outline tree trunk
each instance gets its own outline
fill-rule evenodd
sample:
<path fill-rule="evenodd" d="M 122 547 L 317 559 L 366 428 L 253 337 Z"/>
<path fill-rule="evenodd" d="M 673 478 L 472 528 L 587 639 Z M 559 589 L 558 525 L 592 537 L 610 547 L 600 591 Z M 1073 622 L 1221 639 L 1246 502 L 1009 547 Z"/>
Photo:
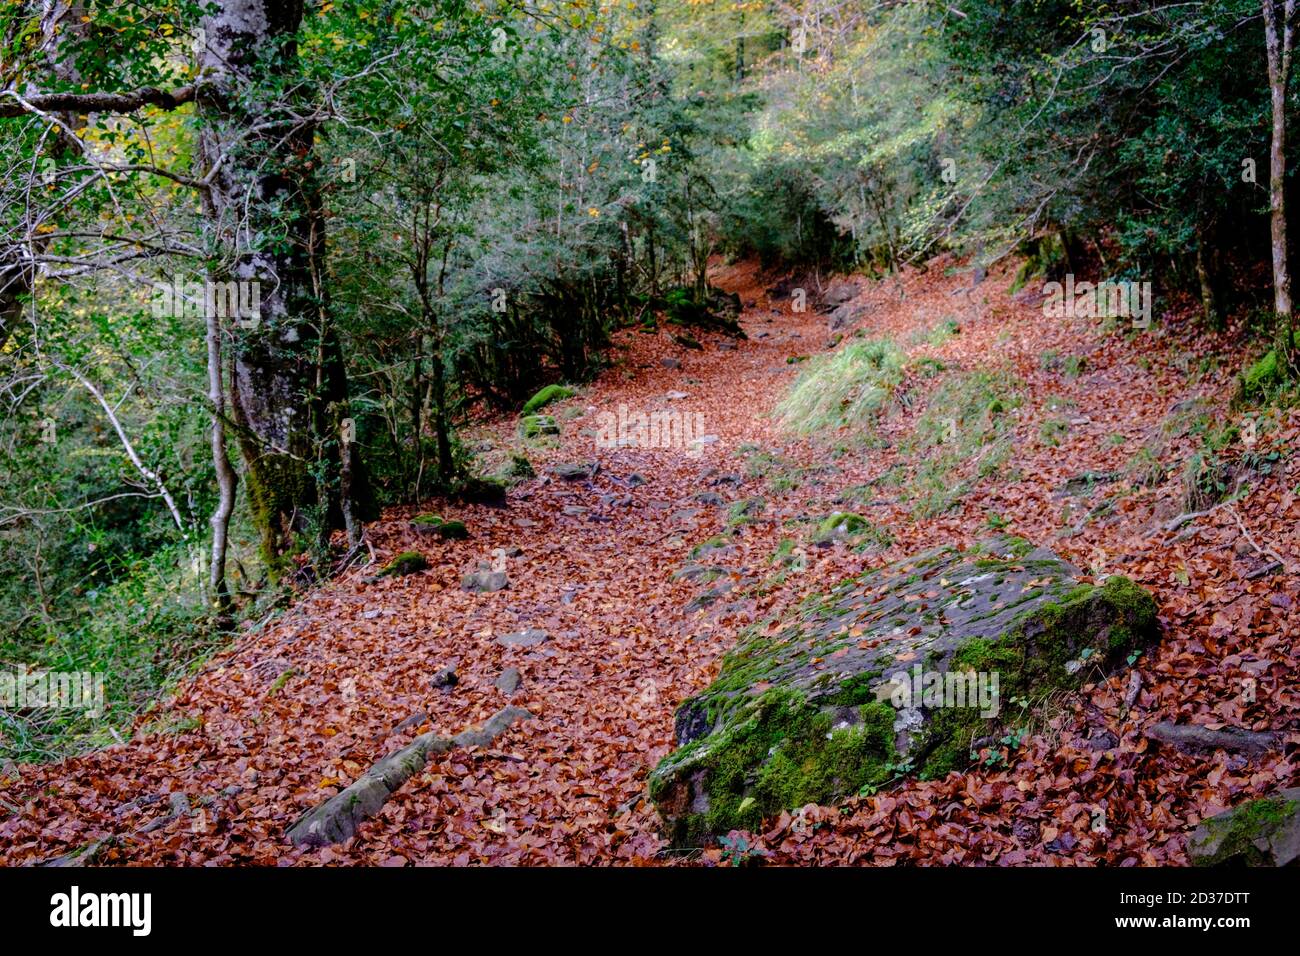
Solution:
<path fill-rule="evenodd" d="M 1210 329 L 1221 330 L 1223 325 L 1223 315 L 1217 292 L 1217 279 L 1215 265 L 1215 250 L 1213 249 L 1211 231 L 1203 221 L 1197 224 L 1195 267 L 1199 285 L 1204 322 Z"/>
<path fill-rule="evenodd" d="M 297 72 L 296 34 L 303 14 L 303 0 L 223 0 L 202 23 L 206 40 L 196 98 L 204 124 L 199 151 L 206 170 L 221 164 L 204 199 L 207 228 L 225 277 L 257 284 L 257 315 L 241 317 L 232 358 L 231 414 L 246 467 L 250 504 L 269 575 L 274 581 L 284 569 L 296 534 L 311 527 L 309 507 L 318 506 L 317 526 L 338 527 L 352 508 L 339 505 L 344 452 L 329 407 L 347 398 L 339 343 L 324 325 L 324 290 L 313 286 L 313 258 L 323 247 L 323 224 L 310 177 L 314 125 L 292 117 L 271 91 Z M 351 495 L 365 497 L 355 454 L 349 462 Z"/>
<path fill-rule="evenodd" d="M 1286 100 L 1291 62 L 1295 0 L 1285 0 L 1279 24 L 1275 0 L 1264 0 L 1263 7 L 1272 121 L 1270 149 L 1270 218 L 1271 252 L 1274 282 L 1274 310 L 1282 320 L 1280 324 L 1289 329 L 1292 309 L 1288 256 L 1288 241 L 1285 202 L 1286 150 Z"/>
<path fill-rule="evenodd" d="M 219 494 L 218 506 L 210 518 L 212 537 L 209 573 L 209 596 L 219 617 L 226 615 L 229 609 L 229 593 L 226 581 L 226 566 L 229 522 L 234 509 L 237 477 L 228 457 L 225 436 L 225 407 L 220 335 L 220 321 L 214 312 L 206 315 L 206 327 L 211 427 L 211 447 Z"/>

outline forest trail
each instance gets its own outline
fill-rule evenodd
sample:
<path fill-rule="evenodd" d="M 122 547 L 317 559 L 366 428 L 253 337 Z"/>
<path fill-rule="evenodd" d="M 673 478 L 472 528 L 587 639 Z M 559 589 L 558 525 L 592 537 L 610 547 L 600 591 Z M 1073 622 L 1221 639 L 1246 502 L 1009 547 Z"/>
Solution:
<path fill-rule="evenodd" d="M 740 630 L 855 572 L 939 543 L 973 543 L 997 526 L 1049 547 L 1085 569 L 1128 575 L 1156 594 L 1167 635 L 1157 652 L 1136 664 L 1142 687 L 1128 708 L 1126 674 L 1061 703 L 1048 725 L 990 767 L 781 817 L 760 841 L 774 862 L 1132 863 L 1184 862 L 1184 833 L 1203 816 L 1297 780 L 1295 672 L 1296 574 L 1268 571 L 1275 558 L 1300 571 L 1295 462 L 1258 476 L 1247 507 L 1224 507 L 1170 529 L 1182 509 L 1178 468 L 1149 486 L 1118 478 L 1063 496 L 1062 485 L 1082 473 L 1122 473 L 1144 445 L 1166 464 L 1189 459 L 1198 437 L 1178 424 L 1188 410 L 1225 415 L 1234 369 L 1201 362 L 1214 344 L 1187 326 L 1122 335 L 1088 319 L 1045 319 L 1037 296 L 1010 294 L 1015 264 L 1003 264 L 972 288 L 970 271 L 943 259 L 896 282 L 862 283 L 860 329 L 959 372 L 996 368 L 1018 380 L 1012 457 L 984 478 L 973 461 L 958 463 L 951 479 L 972 482 L 951 510 L 923 519 L 887 478 L 919 466 L 898 448 L 942 379 L 908 378 L 905 402 L 880 425 L 889 446 L 795 442 L 779 431 L 769 412 L 811 356 L 828 350 L 827 316 L 766 296 L 775 279 L 746 264 L 715 270 L 715 282 L 741 295 L 748 338 L 727 349 L 721 336 L 701 335 L 702 352 L 676 345 L 668 331 L 618 333 L 610 366 L 592 386 L 551 408 L 563 430 L 557 443 L 526 449 L 539 477 L 516 486 L 505 509 L 432 502 L 424 509 L 466 522 L 471 537 L 453 542 L 417 536 L 407 524 L 415 509 L 391 511 L 368 532 L 381 562 L 406 549 L 424 553 L 430 570 L 367 583 L 375 567 L 353 569 L 209 661 L 126 744 L 50 766 L 26 767 L 0 794 L 17 811 L 0 823 L 0 863 L 47 859 L 102 840 L 96 863 L 423 864 L 656 862 L 699 858 L 664 855 L 645 775 L 671 747 L 674 706 L 706 683 Z M 289 823 L 422 731 L 454 732 L 483 720 L 509 702 L 534 714 L 486 747 L 436 756 L 348 845 L 299 851 L 283 838 Z M 1160 719 L 1288 731 L 1286 750 L 1252 759 L 1221 752 L 1198 758 L 1156 749 L 1141 731 Z M 702 415 L 700 448 L 597 448 L 597 421 L 620 408 Z M 807 524 L 837 510 L 864 511 L 893 541 L 878 549 L 808 548 L 805 571 L 777 577 L 772 558 L 782 539 L 805 540 Z M 734 503 L 761 498 L 709 560 L 727 571 L 711 582 L 672 579 L 698 545 L 726 531 Z M 482 594 L 461 591 L 460 576 L 511 551 L 508 589 Z M 512 418 L 466 434 L 467 442 L 519 446 Z M 497 638 L 532 628 L 548 633 L 540 645 L 507 647 Z M 552 467 L 598 461 L 594 477 L 562 480 Z M 1300 424 L 1294 412 L 1269 442 L 1294 445 Z M 432 689 L 431 676 L 449 664 L 458 672 L 454 688 Z M 512 697 L 493 685 L 512 666 L 522 678 Z M 1258 699 L 1242 703 L 1242 676 L 1258 679 Z M 1105 808 L 1105 831 L 1093 830 L 1097 806 Z"/>

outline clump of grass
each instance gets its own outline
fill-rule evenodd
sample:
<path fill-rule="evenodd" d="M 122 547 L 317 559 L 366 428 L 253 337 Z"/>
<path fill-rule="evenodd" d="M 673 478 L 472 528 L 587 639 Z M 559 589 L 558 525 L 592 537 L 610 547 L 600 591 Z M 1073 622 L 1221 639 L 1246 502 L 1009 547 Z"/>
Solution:
<path fill-rule="evenodd" d="M 1058 447 L 1069 431 L 1070 426 L 1067 420 L 1059 418 L 1050 418 L 1045 420 L 1040 424 L 1039 433 L 1040 440 L 1049 447 Z"/>
<path fill-rule="evenodd" d="M 997 474 L 1005 465 L 1012 451 L 1008 413 L 1020 404 L 1015 379 L 1005 372 L 978 371 L 949 377 L 934 392 L 903 449 L 921 458 L 911 488 L 916 500 L 915 510 L 922 516 L 933 516 L 949 509 L 966 494 L 973 480 Z M 974 461 L 974 474 L 961 479 L 956 476 Z"/>
<path fill-rule="evenodd" d="M 902 381 L 905 355 L 889 340 L 877 340 L 851 344 L 838 351 L 809 362 L 808 366 L 775 410 L 782 426 L 798 434 L 811 434 L 842 429 L 867 430 L 880 410 L 891 398 Z"/>

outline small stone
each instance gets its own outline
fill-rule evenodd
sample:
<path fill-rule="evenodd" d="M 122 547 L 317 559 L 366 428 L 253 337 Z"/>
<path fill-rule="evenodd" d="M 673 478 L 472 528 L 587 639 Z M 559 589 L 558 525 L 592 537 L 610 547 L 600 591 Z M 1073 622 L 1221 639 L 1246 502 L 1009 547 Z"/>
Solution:
<path fill-rule="evenodd" d="M 589 465 L 577 463 L 563 463 L 555 466 L 551 469 L 552 473 L 563 480 L 572 481 L 582 480 L 592 476 L 592 470 Z"/>
<path fill-rule="evenodd" d="M 537 646 L 547 641 L 549 637 L 548 633 L 542 630 L 530 628 L 521 632 L 498 635 L 495 641 L 504 646 L 518 648 L 529 648 Z"/>
<path fill-rule="evenodd" d="M 505 571 L 477 571 L 461 576 L 461 590 L 472 592 L 492 592 L 508 587 L 508 578 Z"/>
<path fill-rule="evenodd" d="M 518 668 L 510 667 L 503 671 L 495 681 L 494 686 L 499 690 L 508 695 L 512 695 L 519 687 L 522 681 L 522 677 Z"/>

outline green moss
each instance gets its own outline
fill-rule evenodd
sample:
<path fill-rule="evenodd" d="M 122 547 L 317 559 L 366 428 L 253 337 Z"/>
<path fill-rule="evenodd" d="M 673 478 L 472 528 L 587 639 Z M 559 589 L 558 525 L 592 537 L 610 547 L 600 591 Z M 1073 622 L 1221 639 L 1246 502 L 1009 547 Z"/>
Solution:
<path fill-rule="evenodd" d="M 468 531 L 466 526 L 463 522 L 456 520 L 447 520 L 436 514 L 424 514 L 412 519 L 412 523 L 417 529 L 429 531 L 444 539 L 463 539 L 468 537 Z"/>
<path fill-rule="evenodd" d="M 536 473 L 529 459 L 523 455 L 517 454 L 511 454 L 510 463 L 504 474 L 507 478 L 526 479 L 535 477 Z"/>
<path fill-rule="evenodd" d="M 272 581 L 276 580 L 289 567 L 284 516 L 294 514 L 308 497 L 307 492 L 311 482 L 305 461 L 289 454 L 261 453 L 250 458 L 247 480 L 250 509 L 260 538 L 260 552 Z"/>
<path fill-rule="evenodd" d="M 727 547 L 731 545 L 731 540 L 725 536 L 714 536 L 701 543 L 693 548 L 690 554 L 691 558 L 698 558 Z"/>
<path fill-rule="evenodd" d="M 560 428 L 555 418 L 549 415 L 534 415 L 522 416 L 519 421 L 519 433 L 525 438 L 533 438 L 545 435 L 556 435 L 560 434 Z"/>
<path fill-rule="evenodd" d="M 823 538 L 839 532 L 851 535 L 865 531 L 871 527 L 871 523 L 865 518 L 855 513 L 847 512 L 836 512 L 819 522 L 815 537 Z"/>
<path fill-rule="evenodd" d="M 894 709 L 884 702 L 830 711 L 808 705 L 800 693 L 774 689 L 751 703 L 742 717 L 733 718 L 729 726 L 670 755 L 650 777 L 650 794 L 658 804 L 682 803 L 673 817 L 671 837 L 678 846 L 702 845 L 710 836 L 739 828 L 757 830 L 764 819 L 811 802 L 823 803 L 891 778 Z M 694 794 L 682 793 L 683 783 L 673 779 L 669 770 L 682 762 L 691 762 Z"/>
<path fill-rule="evenodd" d="M 294 668 L 288 668 L 279 675 L 268 691 L 268 695 L 272 695 L 280 691 L 297 672 Z"/>
<path fill-rule="evenodd" d="M 1071 673 L 1067 665 L 1080 659 L 1089 648 L 1088 661 L 1108 671 L 1121 667 L 1129 654 L 1146 646 L 1157 635 L 1157 610 L 1152 596 L 1127 578 L 1109 577 L 1103 586 L 1080 584 L 1059 599 L 1024 614 L 1001 639 L 974 638 L 962 644 L 953 654 L 947 670 L 957 672 L 998 673 L 998 699 L 1040 700 L 1053 692 L 1077 688 L 1091 668 L 1079 668 Z M 976 708 L 942 708 L 935 711 L 926 730 L 925 756 L 918 774 L 924 779 L 933 779 L 969 764 L 970 741 L 989 734 L 997 725 L 984 718 Z M 1099 646 L 1091 646 L 1079 639 L 1085 635 L 1096 635 Z"/>
<path fill-rule="evenodd" d="M 1282 365 L 1276 350 L 1272 348 L 1242 374 L 1239 391 L 1240 400 L 1255 401 L 1265 398 L 1271 390 L 1283 381 L 1285 377 L 1282 371 Z"/>
<path fill-rule="evenodd" d="M 553 402 L 565 399 L 573 396 L 575 392 L 572 388 L 559 384 L 551 384 L 541 389 L 531 398 L 526 402 L 521 411 L 521 416 L 530 416 L 540 409 Z"/>
<path fill-rule="evenodd" d="M 379 577 L 392 576 L 401 576 L 422 571 L 428 569 L 428 563 L 424 556 L 418 552 L 408 551 L 397 555 L 379 571 Z"/>
<path fill-rule="evenodd" d="M 1276 797 L 1255 799 L 1239 806 L 1232 811 L 1203 821 L 1203 837 L 1189 847 L 1193 861 L 1197 866 L 1216 866 L 1231 862 L 1251 866 L 1268 866 L 1276 864 L 1255 844 L 1268 841 L 1280 828 L 1295 816 L 1300 805 L 1297 801 Z"/>

